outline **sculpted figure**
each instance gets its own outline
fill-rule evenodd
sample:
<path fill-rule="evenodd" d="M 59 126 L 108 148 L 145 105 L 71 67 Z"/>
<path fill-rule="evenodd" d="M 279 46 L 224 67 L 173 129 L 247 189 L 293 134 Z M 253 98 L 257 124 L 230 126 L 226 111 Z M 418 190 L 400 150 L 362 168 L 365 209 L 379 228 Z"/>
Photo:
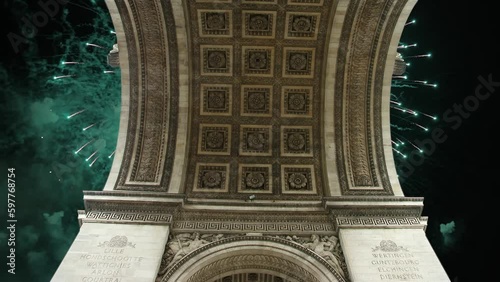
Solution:
<path fill-rule="evenodd" d="M 341 260 L 339 257 L 340 247 L 338 243 L 338 239 L 334 236 L 329 237 L 325 235 L 322 239 L 317 235 L 313 234 L 311 237 L 310 242 L 304 243 L 303 246 L 313 251 L 317 254 L 325 259 L 329 264 L 333 266 L 338 273 L 344 277 L 346 276 L 341 266 Z"/>
<path fill-rule="evenodd" d="M 169 245 L 171 253 L 175 255 L 170 262 L 165 268 L 168 269 L 190 252 L 200 247 L 205 244 L 210 242 L 200 238 L 200 233 L 194 233 L 191 240 L 183 242 L 177 237 Z"/>

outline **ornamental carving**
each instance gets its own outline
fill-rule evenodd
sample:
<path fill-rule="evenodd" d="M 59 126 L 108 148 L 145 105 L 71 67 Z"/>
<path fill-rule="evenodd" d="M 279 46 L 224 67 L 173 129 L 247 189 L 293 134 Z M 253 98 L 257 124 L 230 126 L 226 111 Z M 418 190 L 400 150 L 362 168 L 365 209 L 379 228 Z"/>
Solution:
<path fill-rule="evenodd" d="M 320 263 L 328 267 L 339 281 L 348 281 L 347 266 L 337 236 L 333 235 L 319 237 L 316 233 L 308 237 L 291 235 L 277 236 L 265 236 L 257 234 L 202 234 L 195 232 L 193 233 L 183 233 L 170 236 L 163 255 L 156 281 L 167 281 L 179 266 L 191 258 L 208 249 L 222 244 L 248 240 L 254 240 L 277 243 L 303 251 L 304 255 L 311 256 Z M 238 254 L 224 257 L 208 264 L 190 275 L 189 281 L 210 281 L 217 275 L 243 268 L 268 269 L 283 274 L 299 281 L 319 281 L 308 271 L 291 261 L 275 256 L 271 253 L 267 254 L 249 254 Z"/>
<path fill-rule="evenodd" d="M 164 275 L 167 271 L 172 266 L 183 258 L 184 256 L 206 244 L 217 241 L 223 238 L 227 237 L 227 235 L 219 234 L 204 235 L 202 236 L 198 233 L 188 234 L 190 233 L 184 233 L 173 236 L 171 235 L 168 242 L 163 255 L 158 276 Z"/>
<path fill-rule="evenodd" d="M 214 36 L 223 37 L 228 37 L 232 36 L 232 12 L 229 10 L 208 10 L 201 9 L 198 10 L 199 28 L 199 37 L 210 37 Z"/>
<path fill-rule="evenodd" d="M 232 85 L 224 84 L 217 85 L 213 85 L 203 84 L 201 87 L 201 95 L 200 115 L 215 115 L 228 116 L 232 114 L 231 110 L 232 108 Z"/>
<path fill-rule="evenodd" d="M 189 99 L 192 109 L 190 119 L 189 142 L 186 146 L 194 149 L 188 151 L 185 190 L 188 197 L 197 197 L 203 190 L 203 197 L 223 199 L 241 198 L 243 193 L 260 193 L 260 199 L 273 199 L 277 197 L 293 198 L 293 194 L 300 194 L 309 199 L 323 193 L 321 132 L 322 90 L 324 83 L 322 76 L 325 60 L 321 60 L 316 54 L 324 54 L 327 47 L 328 26 L 331 22 L 335 4 L 334 0 L 306 1 L 247 0 L 229 2 L 184 0 L 187 22 L 190 58 L 189 62 L 190 72 Z M 198 164 L 213 164 L 227 164 L 226 183 L 216 189 L 210 189 L 210 183 L 200 180 L 200 173 L 196 171 Z M 300 176 L 292 177 L 293 182 L 283 179 L 283 175 L 289 175 L 288 166 L 301 164 L 305 181 L 298 183 Z M 222 125 L 227 126 L 227 135 L 219 130 L 207 132 Z M 260 166 L 259 171 L 252 171 L 249 165 Z M 219 191 L 215 195 L 210 191 Z"/>
<path fill-rule="evenodd" d="M 304 86 L 283 86 L 282 89 L 281 106 L 282 104 L 281 116 L 286 117 L 312 117 L 311 102 L 312 104 L 312 95 L 313 91 L 312 87 Z"/>
<path fill-rule="evenodd" d="M 228 76 L 232 75 L 232 46 L 210 46 L 202 45 L 201 48 L 202 49 L 201 56 L 202 67 L 201 72 L 204 75 L 223 75 Z"/>
<path fill-rule="evenodd" d="M 257 156 L 272 156 L 272 126 L 242 125 L 240 128 L 241 132 L 240 137 L 241 142 L 240 149 L 240 155 Z"/>
<path fill-rule="evenodd" d="M 123 248 L 128 247 L 135 248 L 135 245 L 137 245 L 133 243 L 128 241 L 128 237 L 126 236 L 122 236 L 116 235 L 109 240 L 111 241 L 106 241 L 98 244 L 98 247 L 113 248 Z"/>
<path fill-rule="evenodd" d="M 312 147 L 311 149 L 312 141 L 312 129 L 306 126 L 298 127 L 292 127 L 284 126 L 280 129 L 282 130 L 281 135 L 283 145 L 281 149 L 281 156 L 290 156 L 305 157 L 312 156 Z"/>
<path fill-rule="evenodd" d="M 239 169 L 239 176 L 240 180 L 238 186 L 238 192 L 243 193 L 272 193 L 272 181 L 271 177 L 272 171 L 272 165 L 240 164 Z"/>
<path fill-rule="evenodd" d="M 275 36 L 276 20 L 276 11 L 249 11 L 243 10 L 242 13 L 243 23 L 242 36 L 250 38 L 272 38 Z"/>
<path fill-rule="evenodd" d="M 283 182 L 282 193 L 285 194 L 315 194 L 316 190 L 314 170 L 313 166 L 303 165 L 281 165 L 282 172 L 282 176 Z"/>
<path fill-rule="evenodd" d="M 196 168 L 197 172 L 197 184 L 194 189 L 194 191 L 203 192 L 227 192 L 228 188 L 228 174 L 229 164 L 209 164 L 199 163 Z"/>
<path fill-rule="evenodd" d="M 284 62 L 283 61 L 284 72 L 283 77 L 306 77 L 310 78 L 313 77 L 313 72 L 315 56 L 315 49 L 311 48 L 285 47 L 283 56 Z"/>
<path fill-rule="evenodd" d="M 272 93 L 273 89 L 272 86 L 260 86 L 258 85 L 254 86 L 246 85 L 242 85 L 241 96 L 241 102 L 242 100 L 241 109 L 241 116 L 271 116 L 271 109 Z"/>
<path fill-rule="evenodd" d="M 288 183 L 291 190 L 296 189 L 300 190 L 306 187 L 308 183 L 307 176 L 306 174 L 302 173 L 292 173 L 288 175 Z"/>
<path fill-rule="evenodd" d="M 278 236 L 280 237 L 293 242 L 301 245 L 312 251 L 327 261 L 342 277 L 347 278 L 347 266 L 340 244 L 338 237 L 334 235 L 328 236 L 320 236 L 316 234 L 312 234 L 309 238 L 305 237 L 291 236 Z"/>
<path fill-rule="evenodd" d="M 291 12 L 286 14 L 287 19 L 287 29 L 285 35 L 285 39 L 306 40 L 312 40 L 316 39 L 319 31 L 319 24 L 321 15 L 318 13 L 297 13 Z"/>
<path fill-rule="evenodd" d="M 252 47 L 244 46 L 242 47 L 243 65 L 243 75 L 247 75 L 254 76 L 258 75 L 261 76 L 273 76 L 274 60 L 274 47 L 260 47 L 256 46 Z"/>
<path fill-rule="evenodd" d="M 397 245 L 394 241 L 390 240 L 382 240 L 379 245 L 373 248 L 372 249 L 373 252 L 379 251 L 386 252 L 396 252 L 403 251 L 407 252 L 408 250 L 407 248 L 400 246 Z"/>
<path fill-rule="evenodd" d="M 231 125 L 212 125 L 200 124 L 200 136 L 198 154 L 220 155 L 225 155 L 229 154 L 230 147 Z"/>

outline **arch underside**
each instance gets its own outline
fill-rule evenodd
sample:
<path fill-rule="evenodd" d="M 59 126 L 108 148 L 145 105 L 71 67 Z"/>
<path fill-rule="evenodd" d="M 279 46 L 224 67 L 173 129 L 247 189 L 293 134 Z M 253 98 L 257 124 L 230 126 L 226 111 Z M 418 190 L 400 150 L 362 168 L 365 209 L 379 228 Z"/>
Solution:
<path fill-rule="evenodd" d="M 228 1 L 201 1 L 117 0 L 116 5 L 120 18 L 114 22 L 123 28 L 123 36 L 117 36 L 120 50 L 127 49 L 127 56 L 120 57 L 129 74 L 127 92 L 129 110 L 123 111 L 121 135 L 117 152 L 122 154 L 113 166 L 118 175 L 108 181 L 105 190 L 159 191 L 184 194 L 196 198 L 236 199 L 257 193 L 261 199 L 297 199 L 314 200 L 324 196 L 357 195 L 401 195 L 392 170 L 386 169 L 388 122 L 382 103 L 389 94 L 391 69 L 395 58 L 394 44 L 398 39 L 412 2 L 389 0 L 310 0 L 244 1 L 239 4 Z"/>

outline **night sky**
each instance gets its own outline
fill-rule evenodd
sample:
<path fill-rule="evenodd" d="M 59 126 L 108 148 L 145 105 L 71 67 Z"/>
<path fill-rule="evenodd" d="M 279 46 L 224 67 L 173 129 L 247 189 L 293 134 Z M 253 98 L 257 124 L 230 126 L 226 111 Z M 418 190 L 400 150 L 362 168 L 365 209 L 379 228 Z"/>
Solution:
<path fill-rule="evenodd" d="M 4 23 L 1 27 L 2 51 L 0 66 L 0 106 L 2 117 L 0 121 L 0 177 L 2 185 L 0 196 L 0 252 L 0 281 L 49 281 L 78 232 L 77 209 L 83 209 L 83 190 L 101 190 L 110 167 L 118 129 L 120 86 L 119 71 L 106 65 L 106 54 L 115 42 L 111 24 L 102 0 L 77 0 L 64 5 L 47 22 L 36 30 L 29 30 L 22 18 L 41 10 L 36 1 L 18 0 L 3 0 L 1 10 Z M 409 78 L 438 84 L 438 88 L 424 87 L 406 89 L 399 97 L 408 108 L 438 116 L 437 121 L 422 119 L 428 133 L 413 129 L 401 132 L 408 140 L 424 144 L 424 158 L 404 159 L 395 154 L 401 181 L 406 196 L 424 196 L 424 215 L 429 216 L 428 237 L 452 281 L 491 281 L 486 274 L 489 270 L 480 263 L 487 260 L 484 256 L 494 242 L 488 207 L 493 201 L 494 188 L 500 187 L 494 160 L 498 157 L 498 149 L 493 145 L 500 90 L 500 75 L 497 70 L 500 63 L 499 48 L 492 41 L 500 35 L 492 7 L 477 5 L 457 5 L 458 1 L 419 0 L 409 19 L 416 19 L 417 23 L 405 29 L 402 39 L 405 44 L 418 43 L 418 48 L 403 51 L 405 56 L 432 53 L 432 58 L 412 60 L 408 72 Z M 16 168 L 16 275 L 7 274 L 7 170 L 10 166 Z M 13 33 L 30 37 L 15 47 L 11 43 Z M 439 130 L 439 143 L 428 141 Z M 61 60 L 84 63 L 62 65 Z M 87 142 L 91 142 L 78 153 L 73 153 Z M 106 48 L 85 45 L 86 41 Z M 57 79 L 52 77 L 63 75 L 73 76 Z M 68 119 L 69 114 L 85 111 Z M 401 88 L 393 91 L 399 95 Z"/>

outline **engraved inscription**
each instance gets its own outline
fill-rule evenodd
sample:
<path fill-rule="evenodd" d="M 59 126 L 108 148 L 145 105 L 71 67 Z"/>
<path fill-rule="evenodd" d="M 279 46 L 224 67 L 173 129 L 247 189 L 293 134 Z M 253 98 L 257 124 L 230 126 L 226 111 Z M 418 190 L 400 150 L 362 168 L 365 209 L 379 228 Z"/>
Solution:
<path fill-rule="evenodd" d="M 394 241 L 388 240 L 382 240 L 379 245 L 372 248 L 372 257 L 371 264 L 373 268 L 374 266 L 379 274 L 380 281 L 393 280 L 402 280 L 406 281 L 411 280 L 424 280 L 424 276 L 419 268 L 420 262 L 416 256 L 406 248 L 402 246 L 398 246 Z"/>
<path fill-rule="evenodd" d="M 79 264 L 84 267 L 79 267 L 79 271 L 81 271 L 82 275 L 80 282 L 94 282 L 98 281 L 107 282 L 120 282 L 125 281 L 130 274 L 131 269 L 140 269 L 142 261 L 146 258 L 139 256 L 135 256 L 128 253 L 131 248 L 135 248 L 135 243 L 129 242 L 127 236 L 114 235 L 109 241 L 100 242 L 97 246 L 100 250 L 99 252 L 89 253 L 84 253 L 79 256 Z"/>

